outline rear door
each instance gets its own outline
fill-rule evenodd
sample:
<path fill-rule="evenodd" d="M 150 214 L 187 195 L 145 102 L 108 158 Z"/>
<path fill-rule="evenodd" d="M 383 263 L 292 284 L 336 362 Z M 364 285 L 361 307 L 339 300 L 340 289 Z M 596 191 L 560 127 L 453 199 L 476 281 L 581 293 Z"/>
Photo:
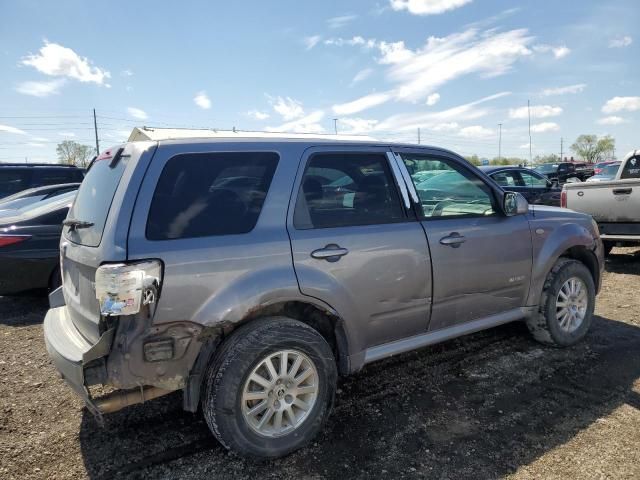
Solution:
<path fill-rule="evenodd" d="M 421 222 L 429 242 L 433 272 L 433 305 L 429 330 L 436 330 L 475 320 L 524 306 L 529 287 L 532 263 L 532 249 L 528 221 L 525 215 L 507 217 L 502 214 L 497 193 L 479 174 L 475 168 L 458 159 L 436 151 L 397 149 L 395 151 L 411 178 Z M 431 173 L 430 178 L 417 182 L 414 178 L 425 179 L 425 173 Z"/>
<path fill-rule="evenodd" d="M 431 271 L 429 251 L 424 233 L 410 208 L 405 186 L 387 149 L 378 147 L 323 147 L 310 149 L 305 152 L 294 190 L 288 223 L 295 269 L 302 293 L 318 298 L 330 305 L 342 315 L 357 338 L 356 350 L 425 332 L 429 321 L 431 289 Z"/>

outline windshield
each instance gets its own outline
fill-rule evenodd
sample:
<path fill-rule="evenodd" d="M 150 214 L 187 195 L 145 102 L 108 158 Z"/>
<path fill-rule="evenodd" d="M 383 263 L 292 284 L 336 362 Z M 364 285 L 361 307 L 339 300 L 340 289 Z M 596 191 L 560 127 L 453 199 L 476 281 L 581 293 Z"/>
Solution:
<path fill-rule="evenodd" d="M 535 170 L 542 173 L 551 173 L 555 172 L 558 168 L 558 164 L 543 164 L 536 167 Z"/>
<path fill-rule="evenodd" d="M 99 246 L 108 214 L 113 198 L 130 156 L 123 155 L 115 162 L 110 158 L 96 160 L 87 173 L 78 191 L 77 197 L 69 213 L 69 218 L 94 224 L 88 228 L 76 229 L 64 228 L 65 236 L 73 242 L 89 246 Z"/>

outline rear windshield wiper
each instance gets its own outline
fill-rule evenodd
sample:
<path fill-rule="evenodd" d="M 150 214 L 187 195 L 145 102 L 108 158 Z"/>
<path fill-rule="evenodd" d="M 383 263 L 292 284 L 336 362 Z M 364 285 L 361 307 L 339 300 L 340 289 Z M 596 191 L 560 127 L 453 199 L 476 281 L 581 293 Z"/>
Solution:
<path fill-rule="evenodd" d="M 83 228 L 88 228 L 94 225 L 94 223 L 80 220 L 71 218 L 70 219 L 66 219 L 63 221 L 63 225 L 69 227 L 71 231 L 72 230 Z"/>

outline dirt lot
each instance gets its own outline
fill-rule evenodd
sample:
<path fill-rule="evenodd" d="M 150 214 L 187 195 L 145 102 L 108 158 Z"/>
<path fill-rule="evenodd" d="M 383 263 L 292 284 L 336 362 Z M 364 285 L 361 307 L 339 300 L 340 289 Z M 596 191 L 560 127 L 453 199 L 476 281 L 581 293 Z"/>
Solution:
<path fill-rule="evenodd" d="M 226 452 L 210 435 L 201 417 L 181 411 L 179 393 L 108 416 L 102 429 L 49 365 L 43 343 L 41 322 L 47 305 L 44 299 L 0 297 L 0 478 L 111 478 L 115 476 L 135 478 L 402 478 L 640 478 L 640 251 L 619 248 L 608 263 L 603 290 L 597 301 L 595 325 L 585 342 L 566 350 L 544 348 L 531 340 L 522 324 L 509 325 L 374 364 L 339 385 L 336 408 L 323 434 L 309 447 L 282 460 L 259 464 L 244 461 Z"/>

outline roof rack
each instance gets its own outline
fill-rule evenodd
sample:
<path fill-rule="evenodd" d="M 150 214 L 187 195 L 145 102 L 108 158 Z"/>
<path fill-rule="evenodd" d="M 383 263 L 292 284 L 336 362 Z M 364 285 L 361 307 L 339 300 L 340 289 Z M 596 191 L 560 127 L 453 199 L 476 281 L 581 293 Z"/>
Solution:
<path fill-rule="evenodd" d="M 8 163 L 0 162 L 0 167 L 7 166 L 31 167 L 53 167 L 74 168 L 80 168 L 75 165 L 67 164 L 41 163 Z"/>

